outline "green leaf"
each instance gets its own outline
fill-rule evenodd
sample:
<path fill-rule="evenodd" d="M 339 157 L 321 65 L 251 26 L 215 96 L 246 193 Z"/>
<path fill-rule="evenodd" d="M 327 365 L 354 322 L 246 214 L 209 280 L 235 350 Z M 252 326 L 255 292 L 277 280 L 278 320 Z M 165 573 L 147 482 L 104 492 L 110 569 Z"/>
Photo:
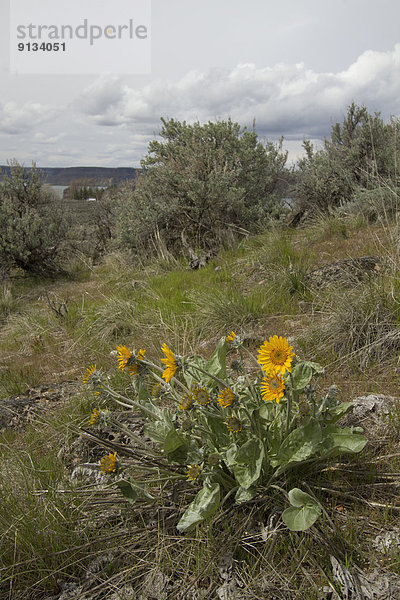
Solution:
<path fill-rule="evenodd" d="M 242 487 L 239 487 L 238 491 L 236 492 L 235 499 L 236 503 L 239 504 L 250 500 L 254 497 L 256 493 L 256 489 L 252 488 L 246 489 Z"/>
<path fill-rule="evenodd" d="M 219 447 L 223 447 L 227 443 L 228 443 L 230 438 L 229 433 L 223 418 L 218 416 L 214 414 L 204 414 L 203 416 L 206 427 L 208 429 L 212 432 L 213 436 L 214 443 Z"/>
<path fill-rule="evenodd" d="M 323 429 L 324 440 L 323 447 L 322 456 L 334 456 L 346 453 L 358 453 L 365 447 L 367 440 L 364 436 L 358 433 L 354 433 L 353 427 L 345 428 L 340 428 L 339 426 L 329 425 Z"/>
<path fill-rule="evenodd" d="M 200 355 L 194 355 L 189 357 L 185 363 L 187 366 L 192 367 L 191 371 L 185 368 L 183 372 L 183 376 L 185 380 L 186 384 L 189 390 L 193 382 L 203 383 L 203 378 L 204 376 L 201 372 L 197 371 L 196 366 L 204 370 L 206 369 L 206 362 L 204 358 Z"/>
<path fill-rule="evenodd" d="M 312 368 L 310 364 L 304 362 L 296 365 L 293 369 L 292 374 L 293 384 L 294 390 L 299 391 L 303 390 L 307 386 L 311 379 L 314 373 Z"/>
<path fill-rule="evenodd" d="M 288 492 L 289 501 L 292 506 L 299 507 L 306 505 L 312 506 L 314 505 L 318 506 L 318 502 L 310 495 L 304 492 L 298 488 L 294 488 Z"/>
<path fill-rule="evenodd" d="M 205 370 L 209 372 L 216 377 L 217 377 L 225 381 L 226 377 L 226 346 L 225 339 L 223 336 L 218 343 L 214 352 L 207 363 Z"/>
<path fill-rule="evenodd" d="M 147 388 L 139 379 L 138 392 L 138 402 L 140 403 L 147 404 L 145 403 L 150 401 L 150 396 Z M 153 409 L 154 404 L 153 406 L 151 402 L 150 403 Z"/>
<path fill-rule="evenodd" d="M 266 402 L 260 406 L 259 410 L 259 414 L 260 418 L 268 422 L 272 422 L 275 416 L 275 403 L 271 402 Z"/>
<path fill-rule="evenodd" d="M 220 501 L 220 487 L 218 483 L 211 483 L 205 480 L 203 487 L 185 511 L 177 525 L 177 529 L 182 532 L 189 531 L 195 527 L 199 523 L 213 514 L 218 508 Z"/>
<path fill-rule="evenodd" d="M 310 361 L 303 361 L 302 364 L 307 366 L 311 368 L 313 372 L 313 374 L 320 374 L 324 373 L 324 369 L 320 364 Z"/>
<path fill-rule="evenodd" d="M 231 443 L 225 450 L 224 461 L 229 469 L 233 469 L 234 465 L 236 464 L 236 460 L 237 446 L 235 443 Z"/>
<path fill-rule="evenodd" d="M 154 500 L 153 496 L 152 496 L 146 491 L 144 487 L 140 485 L 133 482 L 124 480 L 121 480 L 116 483 L 124 497 L 133 505 L 139 497 L 149 500 Z"/>
<path fill-rule="evenodd" d="M 240 486 L 248 490 L 252 484 L 257 481 L 260 475 L 263 463 L 264 455 L 264 448 L 262 442 L 258 439 L 251 439 L 238 449 L 234 458 L 234 463 L 232 468 L 236 479 Z"/>
<path fill-rule="evenodd" d="M 166 439 L 171 430 L 176 430 L 170 416 L 167 411 L 163 410 L 162 413 L 162 419 L 148 423 L 144 426 L 144 432 L 153 442 L 157 443 L 160 447 L 164 446 Z"/>
<path fill-rule="evenodd" d="M 298 488 L 294 488 L 288 492 L 289 500 L 292 506 L 286 509 L 282 514 L 282 519 L 290 530 L 295 531 L 304 531 L 313 525 L 321 513 L 321 509 L 317 501 L 311 496 Z"/>
<path fill-rule="evenodd" d="M 339 404 L 328 409 L 326 413 L 325 419 L 326 423 L 331 424 L 336 423 L 339 419 L 347 414 L 353 410 L 354 406 L 353 402 L 344 402 Z"/>
<path fill-rule="evenodd" d="M 297 507 L 291 506 L 283 511 L 282 515 L 282 519 L 287 526 L 292 531 L 304 531 L 313 525 L 318 518 L 322 510 L 317 506 L 307 506 Z"/>
<path fill-rule="evenodd" d="M 321 428 L 317 420 L 310 418 L 309 422 L 305 425 L 298 428 L 291 432 L 287 438 L 282 443 L 277 453 L 277 457 L 271 461 L 272 466 L 279 466 L 275 474 L 280 473 L 291 464 L 308 460 L 314 454 L 315 454 L 322 439 L 322 435 Z"/>
<path fill-rule="evenodd" d="M 165 438 L 164 445 L 164 450 L 165 454 L 171 454 L 180 447 L 186 445 L 186 441 L 184 437 L 176 431 L 175 427 L 172 427 L 167 434 Z"/>

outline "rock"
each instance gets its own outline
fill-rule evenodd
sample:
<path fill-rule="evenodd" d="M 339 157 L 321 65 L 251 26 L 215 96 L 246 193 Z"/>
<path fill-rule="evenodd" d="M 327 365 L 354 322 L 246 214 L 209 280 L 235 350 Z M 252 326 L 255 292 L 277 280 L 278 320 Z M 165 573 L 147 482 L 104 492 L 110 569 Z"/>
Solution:
<path fill-rule="evenodd" d="M 400 536 L 399 532 L 394 530 L 390 530 L 381 535 L 376 536 L 372 542 L 372 546 L 380 552 L 385 553 L 391 549 L 400 548 Z"/>
<path fill-rule="evenodd" d="M 333 579 L 335 584 L 339 586 L 344 600 L 398 600 L 400 597 L 400 576 L 391 572 L 384 573 L 377 569 L 372 572 L 367 574 L 361 573 L 352 573 L 345 568 L 335 557 L 331 556 L 331 561 L 333 573 Z"/>
<path fill-rule="evenodd" d="M 356 397 L 353 401 L 354 407 L 352 413 L 352 420 L 359 422 L 368 418 L 372 418 L 375 420 L 382 420 L 382 417 L 387 416 L 394 404 L 395 400 L 393 397 L 387 396 L 380 394 L 369 394 L 371 395 Z"/>
<path fill-rule="evenodd" d="M 371 277 L 375 277 L 385 270 L 385 265 L 381 257 L 365 256 L 363 257 L 336 261 L 322 266 L 310 272 L 306 276 L 306 282 L 309 286 L 314 287 L 323 288 L 332 285 L 338 284 L 350 287 L 358 283 Z"/>
<path fill-rule="evenodd" d="M 164 575 L 160 570 L 156 569 L 147 575 L 143 583 L 142 592 L 140 596 L 139 595 L 140 600 L 165 600 L 168 595 L 168 590 L 169 578 Z"/>
<path fill-rule="evenodd" d="M 22 395 L 12 396 L 4 399 L 0 399 L 0 430 L 20 428 L 32 421 L 42 412 L 48 412 L 54 405 L 64 401 L 77 393 L 82 384 L 77 381 L 67 381 L 59 383 L 51 384 L 46 384 L 33 388 L 29 388 L 26 393 Z"/>

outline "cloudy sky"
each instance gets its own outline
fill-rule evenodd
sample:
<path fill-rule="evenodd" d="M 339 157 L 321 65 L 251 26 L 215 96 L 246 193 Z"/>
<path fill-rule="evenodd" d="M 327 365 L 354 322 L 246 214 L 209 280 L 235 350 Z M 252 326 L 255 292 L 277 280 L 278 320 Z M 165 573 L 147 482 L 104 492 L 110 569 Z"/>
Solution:
<path fill-rule="evenodd" d="M 151 73 L 146 75 L 118 74 L 117 65 L 114 72 L 90 74 L 15 74 L 10 71 L 9 25 L 9 0 L 0 0 L 0 165 L 13 158 L 29 166 L 33 160 L 40 166 L 138 166 L 149 142 L 160 130 L 160 117 L 199 122 L 230 118 L 251 128 L 254 118 L 259 138 L 274 141 L 283 136 L 292 161 L 300 155 L 302 139 L 322 140 L 329 133 L 331 124 L 343 118 L 347 107 L 352 101 L 366 105 L 371 112 L 380 111 L 383 117 L 400 116 L 400 2 L 396 0 L 243 0 L 152 0 L 149 36 L 151 43 Z M 118 0 L 111 3 L 118 19 Z M 52 5 L 65 5 L 65 0 L 52 0 Z M 115 66 L 124 57 L 115 55 Z M 84 7 L 90 0 L 80 0 L 80 5 Z"/>

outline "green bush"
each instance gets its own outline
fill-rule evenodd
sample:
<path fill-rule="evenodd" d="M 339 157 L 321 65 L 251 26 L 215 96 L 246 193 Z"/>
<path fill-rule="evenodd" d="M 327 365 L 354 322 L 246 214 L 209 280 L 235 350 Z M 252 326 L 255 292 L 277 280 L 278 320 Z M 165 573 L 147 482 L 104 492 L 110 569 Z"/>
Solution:
<path fill-rule="evenodd" d="M 397 133 L 398 122 L 395 118 L 385 124 L 379 113 L 369 114 L 365 106 L 358 106 L 352 103 L 348 109 L 347 114 L 342 123 L 337 123 L 332 127 L 330 139 L 325 140 L 323 149 L 316 151 L 308 140 L 303 143 L 306 154 L 298 163 L 299 168 L 295 193 L 297 210 L 308 213 L 325 212 L 352 201 L 355 192 L 380 188 L 394 189 L 399 186 L 397 167 L 400 144 Z"/>
<path fill-rule="evenodd" d="M 351 200 L 338 208 L 337 213 L 341 216 L 352 216 L 359 215 L 368 223 L 372 223 L 382 219 L 384 221 L 392 219 L 400 207 L 400 188 L 380 187 L 372 189 L 367 189 L 359 187 L 355 191 Z"/>
<path fill-rule="evenodd" d="M 64 247 L 67 231 L 67 225 L 63 215 L 61 207 L 53 196 L 42 188 L 39 172 L 34 165 L 28 170 L 12 160 L 10 175 L 5 175 L 0 185 L 0 264 L 2 268 L 7 270 L 18 267 L 29 273 L 38 274 L 51 274 L 60 269 L 57 260 Z"/>
<path fill-rule="evenodd" d="M 155 247 L 160 243 L 165 244 L 167 249 L 176 252 L 189 245 L 193 248 L 206 250 L 220 247 L 229 232 L 256 231 L 262 223 L 282 211 L 279 199 L 279 189 L 287 157 L 280 147 L 268 142 L 264 145 L 258 141 L 256 133 L 247 131 L 231 120 L 189 125 L 185 122 L 162 119 L 161 141 L 151 140 L 148 154 L 142 162 L 143 173 L 138 177 L 136 188 L 127 186 L 120 192 L 120 219 L 118 235 L 121 245 L 140 253 Z"/>

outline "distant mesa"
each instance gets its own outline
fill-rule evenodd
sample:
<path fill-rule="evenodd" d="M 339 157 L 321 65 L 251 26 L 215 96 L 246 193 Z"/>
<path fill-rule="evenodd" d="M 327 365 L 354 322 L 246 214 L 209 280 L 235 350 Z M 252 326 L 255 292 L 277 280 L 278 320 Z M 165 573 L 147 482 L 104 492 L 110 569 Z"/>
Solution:
<path fill-rule="evenodd" d="M 103 185 L 118 184 L 128 180 L 134 180 L 141 169 L 126 167 L 115 168 L 99 167 L 72 167 L 60 168 L 38 167 L 38 170 L 41 174 L 44 183 L 55 186 L 69 186 L 73 181 L 80 180 L 88 180 L 99 185 Z M 0 166 L 0 182 L 4 176 L 10 174 L 10 166 Z M 27 171 L 30 167 L 25 167 Z"/>

